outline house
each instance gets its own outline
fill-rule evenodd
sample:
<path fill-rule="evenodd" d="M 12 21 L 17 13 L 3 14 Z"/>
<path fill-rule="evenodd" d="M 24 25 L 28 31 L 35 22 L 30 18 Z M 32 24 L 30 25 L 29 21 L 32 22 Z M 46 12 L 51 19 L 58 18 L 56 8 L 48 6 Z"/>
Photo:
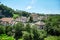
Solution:
<path fill-rule="evenodd" d="M 40 17 L 36 14 L 31 14 L 31 15 L 33 19 L 33 21 L 38 21 L 38 17 Z"/>
<path fill-rule="evenodd" d="M 39 19 L 40 21 L 44 19 L 44 16 L 39 16 Z"/>
<path fill-rule="evenodd" d="M 40 21 L 43 20 L 47 19 L 49 17 L 47 16 L 39 16 L 38 18 Z"/>
<path fill-rule="evenodd" d="M 1 18 L 0 21 L 1 24 L 6 25 L 8 24 L 13 25 L 15 24 L 15 22 L 13 18 Z"/>
<path fill-rule="evenodd" d="M 17 22 L 23 22 L 23 23 L 28 21 L 27 17 L 22 17 L 24 16 L 17 18 L 14 20 Z"/>
<path fill-rule="evenodd" d="M 45 23 L 41 21 L 39 21 L 34 24 L 38 27 L 36 28 L 43 29 L 44 29 Z"/>

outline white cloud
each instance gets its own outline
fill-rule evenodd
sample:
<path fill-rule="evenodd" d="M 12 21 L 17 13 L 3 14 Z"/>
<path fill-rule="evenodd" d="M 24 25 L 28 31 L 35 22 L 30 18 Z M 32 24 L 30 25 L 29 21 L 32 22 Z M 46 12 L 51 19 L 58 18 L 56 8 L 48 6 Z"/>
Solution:
<path fill-rule="evenodd" d="M 31 6 L 27 6 L 26 9 L 29 10 L 33 7 Z"/>

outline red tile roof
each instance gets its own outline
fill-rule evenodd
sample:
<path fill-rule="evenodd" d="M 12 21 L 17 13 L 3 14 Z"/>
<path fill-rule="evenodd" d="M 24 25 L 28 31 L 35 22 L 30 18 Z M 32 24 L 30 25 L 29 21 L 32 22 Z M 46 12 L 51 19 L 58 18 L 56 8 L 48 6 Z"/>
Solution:
<path fill-rule="evenodd" d="M 0 20 L 4 22 L 12 23 L 10 22 L 13 21 L 13 18 L 1 18 Z"/>

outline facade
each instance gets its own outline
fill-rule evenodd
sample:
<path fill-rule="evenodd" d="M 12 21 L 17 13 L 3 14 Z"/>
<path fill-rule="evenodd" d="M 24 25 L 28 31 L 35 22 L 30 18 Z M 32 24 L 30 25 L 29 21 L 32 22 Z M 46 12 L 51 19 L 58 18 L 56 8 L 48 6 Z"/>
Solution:
<path fill-rule="evenodd" d="M 25 17 L 18 17 L 20 18 L 16 18 L 15 21 L 20 22 L 24 22 L 24 23 L 28 21 L 29 20 Z"/>
<path fill-rule="evenodd" d="M 39 21 L 34 24 L 38 27 L 36 28 L 43 29 L 44 29 L 45 23 L 40 21 Z"/>
<path fill-rule="evenodd" d="M 32 18 L 33 16 L 33 21 L 38 21 L 38 17 L 40 17 L 36 14 L 31 14 Z"/>
<path fill-rule="evenodd" d="M 1 18 L 0 21 L 1 24 L 6 25 L 8 24 L 13 25 L 15 24 L 15 22 L 13 18 Z"/>
<path fill-rule="evenodd" d="M 39 16 L 38 18 L 40 21 L 43 20 L 47 19 L 49 17 L 47 16 Z"/>

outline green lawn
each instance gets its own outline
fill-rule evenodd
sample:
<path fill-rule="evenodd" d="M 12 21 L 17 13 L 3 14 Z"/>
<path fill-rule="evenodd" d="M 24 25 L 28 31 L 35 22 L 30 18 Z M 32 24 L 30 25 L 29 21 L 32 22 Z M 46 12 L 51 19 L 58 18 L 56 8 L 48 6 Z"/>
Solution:
<path fill-rule="evenodd" d="M 15 19 L 16 18 L 20 16 L 17 14 L 13 14 L 13 18 Z"/>

